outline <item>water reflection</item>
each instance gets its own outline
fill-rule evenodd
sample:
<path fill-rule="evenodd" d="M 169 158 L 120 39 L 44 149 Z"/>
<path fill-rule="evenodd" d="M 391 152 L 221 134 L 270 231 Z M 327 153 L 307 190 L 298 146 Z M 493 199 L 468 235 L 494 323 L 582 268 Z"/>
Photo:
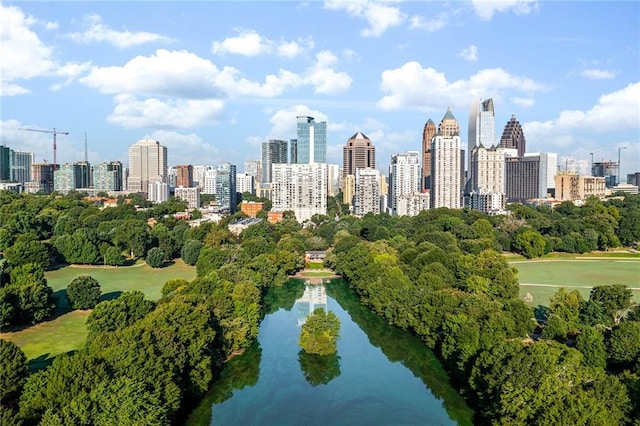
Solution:
<path fill-rule="evenodd" d="M 326 384 L 340 375 L 340 357 L 335 353 L 323 356 L 313 354 L 309 354 L 303 350 L 300 350 L 298 354 L 298 358 L 300 366 L 306 381 L 313 386 L 317 386 L 321 384 Z"/>
<path fill-rule="evenodd" d="M 305 283 L 305 288 L 302 297 L 298 298 L 295 303 L 296 303 L 298 308 L 297 325 L 301 326 L 305 323 L 306 319 L 316 308 L 321 308 L 327 313 L 327 296 L 324 284 L 315 284 Z"/>

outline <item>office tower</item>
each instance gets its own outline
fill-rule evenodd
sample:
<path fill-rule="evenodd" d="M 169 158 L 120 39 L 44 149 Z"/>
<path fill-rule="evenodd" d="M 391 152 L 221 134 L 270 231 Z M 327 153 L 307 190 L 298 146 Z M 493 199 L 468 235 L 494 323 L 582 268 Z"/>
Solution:
<path fill-rule="evenodd" d="M 261 162 L 256 160 L 250 160 L 244 162 L 244 173 L 254 177 L 254 183 L 257 188 L 261 181 Z"/>
<path fill-rule="evenodd" d="M 236 173 L 236 191 L 241 194 L 246 193 L 255 194 L 255 188 L 254 177 L 245 173 Z"/>
<path fill-rule="evenodd" d="M 53 179 L 54 174 L 53 164 L 49 163 L 33 163 L 31 170 L 32 182 L 36 182 L 36 187 L 37 189 L 33 192 L 43 191 L 41 192 L 50 193 L 53 189 Z"/>
<path fill-rule="evenodd" d="M 327 164 L 327 194 L 329 197 L 333 197 L 337 195 L 340 191 L 340 180 L 341 174 L 338 164 Z"/>
<path fill-rule="evenodd" d="M 201 191 L 199 187 L 177 187 L 174 191 L 175 197 L 179 199 L 187 202 L 187 209 L 196 209 L 200 207 L 200 193 Z"/>
<path fill-rule="evenodd" d="M 297 116 L 297 163 L 301 164 L 320 163 L 326 163 L 326 122 L 315 122 L 314 117 L 302 116 Z"/>
<path fill-rule="evenodd" d="M 361 132 L 356 132 L 347 142 L 343 149 L 343 176 L 355 174 L 357 168 L 375 168 L 375 148 L 369 138 Z"/>
<path fill-rule="evenodd" d="M 506 188 L 505 190 L 508 202 L 517 202 L 521 203 L 531 199 L 543 198 L 546 193 L 541 196 L 540 189 L 540 156 L 524 156 L 522 157 L 506 157 L 505 162 L 505 178 Z M 545 174 L 545 187 L 546 185 L 546 172 Z"/>
<path fill-rule="evenodd" d="M 640 186 L 640 172 L 637 172 L 633 173 L 627 174 L 627 178 L 626 183 L 632 185 L 636 186 Z"/>
<path fill-rule="evenodd" d="M 429 118 L 424 127 L 422 141 L 422 160 L 421 183 L 421 189 L 425 190 L 430 188 L 431 168 L 431 143 L 433 138 L 436 134 L 436 130 L 435 123 Z"/>
<path fill-rule="evenodd" d="M 217 167 L 216 186 L 216 199 L 217 203 L 222 209 L 226 209 L 231 214 L 236 212 L 237 205 L 236 178 L 236 166 L 226 162 L 221 164 Z"/>
<path fill-rule="evenodd" d="M 355 185 L 354 206 L 353 210 L 355 215 L 361 217 L 368 213 L 376 214 L 380 213 L 380 175 L 378 170 L 374 168 L 357 168 L 355 171 Z"/>
<path fill-rule="evenodd" d="M 355 195 L 355 175 L 346 175 L 343 180 L 343 203 L 349 205 L 350 207 L 353 206 L 353 199 Z"/>
<path fill-rule="evenodd" d="M 414 193 L 420 191 L 420 178 L 421 174 L 420 163 L 420 153 L 416 151 L 407 151 L 407 152 L 396 154 L 392 156 L 389 168 L 389 209 L 391 214 L 396 214 L 398 197 Z"/>
<path fill-rule="evenodd" d="M 0 181 L 9 181 L 11 176 L 10 164 L 11 154 L 11 150 L 8 146 L 2 145 L 0 148 Z"/>
<path fill-rule="evenodd" d="M 148 194 L 149 183 L 167 183 L 167 148 L 161 145 L 158 141 L 146 139 L 137 142 L 129 147 L 129 175 L 127 181 L 128 191 Z"/>
<path fill-rule="evenodd" d="M 278 212 L 293 211 L 298 222 L 302 223 L 317 214 L 322 215 L 327 215 L 327 163 L 295 164 L 280 164 L 273 164 L 272 195 L 272 211 Z"/>
<path fill-rule="evenodd" d="M 202 180 L 200 187 L 202 189 L 201 193 L 206 194 L 216 194 L 216 184 L 217 170 L 211 169 L 206 171 Z"/>
<path fill-rule="evenodd" d="M 290 139 L 288 153 L 289 151 L 288 163 L 295 164 L 299 163 L 298 162 L 298 156 L 297 139 Z"/>
<path fill-rule="evenodd" d="M 511 118 L 507 123 L 502 134 L 499 145 L 504 148 L 517 150 L 517 156 L 520 157 L 524 156 L 526 149 L 526 140 L 521 125 L 513 114 Z"/>
<path fill-rule="evenodd" d="M 555 176 L 558 170 L 558 166 L 557 153 L 543 152 L 539 153 L 525 153 L 524 157 L 532 156 L 536 156 L 540 158 L 539 197 L 544 198 L 549 194 L 554 195 L 555 191 Z"/>
<path fill-rule="evenodd" d="M 606 189 L 604 177 L 581 176 L 574 172 L 564 171 L 556 174 L 555 181 L 556 199 L 572 201 L 579 200 L 585 200 L 592 196 L 595 196 L 601 199 L 605 197 Z"/>
<path fill-rule="evenodd" d="M 12 151 L 12 156 L 10 159 L 11 177 L 10 179 L 15 182 L 18 182 L 23 184 L 31 180 L 31 165 L 34 161 L 34 153 L 30 152 L 20 151 Z"/>
<path fill-rule="evenodd" d="M 179 165 L 175 166 L 176 178 L 176 182 L 174 186 L 179 187 L 189 188 L 194 186 L 193 171 L 193 165 Z"/>
<path fill-rule="evenodd" d="M 93 167 L 93 187 L 96 192 L 105 191 L 123 191 L 122 184 L 123 167 L 121 161 L 114 161 L 112 162 L 105 162 L 98 164 Z"/>
<path fill-rule="evenodd" d="M 450 108 L 448 108 L 439 125 L 437 134 L 438 134 L 444 137 L 448 137 L 459 136 L 460 132 L 460 128 L 458 123 L 451 111 Z"/>
<path fill-rule="evenodd" d="M 467 165 L 470 173 L 472 169 L 471 164 L 471 154 L 474 148 L 481 146 L 486 148 L 490 148 L 494 146 L 496 142 L 495 119 L 494 101 L 490 98 L 483 101 L 479 100 L 473 102 L 471 106 L 470 113 L 468 133 L 468 147 L 467 151 L 469 158 Z"/>
<path fill-rule="evenodd" d="M 147 189 L 147 199 L 155 203 L 160 203 L 165 202 L 169 200 L 170 192 L 169 185 L 164 182 L 150 182 Z"/>
<path fill-rule="evenodd" d="M 469 206 L 473 209 L 481 211 L 488 214 L 503 214 L 506 206 L 505 161 L 505 154 L 504 149 L 495 147 L 487 149 L 482 145 L 474 147 L 471 156 L 471 174 L 468 187 L 469 191 Z"/>
<path fill-rule="evenodd" d="M 288 148 L 288 141 L 272 139 L 262 143 L 261 150 L 261 183 L 263 186 L 272 182 L 272 164 L 283 164 L 288 162 L 288 156 L 287 152 Z"/>
<path fill-rule="evenodd" d="M 54 190 L 64 193 L 66 193 L 72 190 L 90 187 L 90 163 L 80 162 L 75 163 L 67 163 L 58 165 L 58 170 L 54 170 Z"/>
<path fill-rule="evenodd" d="M 208 165 L 197 165 L 193 167 L 193 174 L 194 186 L 197 186 L 204 189 L 205 174 L 210 170 L 212 170 L 212 167 Z"/>
<path fill-rule="evenodd" d="M 432 161 L 432 171 L 430 195 L 431 195 L 431 208 L 445 207 L 454 209 L 461 208 L 462 176 L 460 171 L 463 157 L 463 152 L 460 147 L 461 143 L 459 135 L 445 136 L 438 133 L 433 140 L 431 149 Z"/>

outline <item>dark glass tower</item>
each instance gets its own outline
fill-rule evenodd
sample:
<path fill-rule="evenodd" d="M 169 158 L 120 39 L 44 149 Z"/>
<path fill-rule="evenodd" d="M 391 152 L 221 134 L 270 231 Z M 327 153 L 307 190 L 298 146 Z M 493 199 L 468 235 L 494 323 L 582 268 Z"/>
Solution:
<path fill-rule="evenodd" d="M 526 149 L 526 142 L 522 127 L 513 114 L 512 117 L 506 125 L 501 138 L 499 146 L 508 149 L 517 149 L 517 156 L 520 157 L 524 156 Z"/>

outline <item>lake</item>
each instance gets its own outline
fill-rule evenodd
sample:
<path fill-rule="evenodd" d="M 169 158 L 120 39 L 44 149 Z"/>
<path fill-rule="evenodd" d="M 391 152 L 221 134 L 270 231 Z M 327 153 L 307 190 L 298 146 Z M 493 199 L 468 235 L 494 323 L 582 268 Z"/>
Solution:
<path fill-rule="evenodd" d="M 431 351 L 417 338 L 409 333 L 390 326 L 361 305 L 343 280 L 335 280 L 325 285 L 312 285 L 292 280 L 283 288 L 273 290 L 266 298 L 268 312 L 261 323 L 258 341 L 244 353 L 225 364 L 220 377 L 187 421 L 188 425 L 444 425 L 471 425 L 473 413 L 448 381 L 446 373 Z M 341 321 L 337 354 L 324 357 L 307 355 L 298 345 L 300 330 L 306 316 L 317 307 L 333 312 Z"/>

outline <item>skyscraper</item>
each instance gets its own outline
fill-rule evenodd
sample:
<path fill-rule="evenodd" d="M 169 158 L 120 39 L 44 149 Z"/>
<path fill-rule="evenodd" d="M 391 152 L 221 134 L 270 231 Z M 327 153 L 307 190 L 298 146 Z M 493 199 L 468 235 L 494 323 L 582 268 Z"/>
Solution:
<path fill-rule="evenodd" d="M 0 181 L 6 181 L 10 180 L 11 172 L 10 168 L 11 150 L 8 146 L 2 145 L 0 147 Z"/>
<path fill-rule="evenodd" d="M 89 163 L 83 162 L 78 162 L 74 163 L 67 163 L 58 165 L 58 170 L 54 170 L 54 190 L 66 193 L 71 190 L 90 187 L 90 167 Z"/>
<path fill-rule="evenodd" d="M 354 215 L 361 217 L 368 213 L 378 214 L 380 211 L 380 175 L 378 170 L 374 168 L 357 168 L 355 172 L 355 185 L 354 208 Z"/>
<path fill-rule="evenodd" d="M 18 182 L 23 184 L 31 180 L 31 165 L 34 161 L 34 153 L 30 152 L 20 151 L 13 151 L 11 160 L 10 158 L 11 168 L 11 180 Z"/>
<path fill-rule="evenodd" d="M 122 177 L 123 167 L 121 161 L 114 161 L 112 162 L 105 162 L 98 164 L 93 167 L 93 184 L 94 188 L 97 192 L 104 191 L 122 191 Z"/>
<path fill-rule="evenodd" d="M 504 214 L 506 205 L 505 184 L 505 154 L 504 149 L 495 147 L 485 148 L 482 144 L 473 148 L 471 155 L 471 174 L 469 177 L 468 194 L 468 203 L 471 208 L 489 214 Z"/>
<path fill-rule="evenodd" d="M 347 142 L 343 149 L 343 177 L 350 174 L 355 175 L 356 169 L 361 168 L 375 168 L 375 148 L 369 138 L 361 132 L 356 132 Z"/>
<path fill-rule="evenodd" d="M 316 214 L 327 215 L 327 163 L 311 163 L 309 164 L 273 164 L 272 196 L 272 211 L 276 212 L 293 211 L 296 217 L 297 221 L 301 223 L 309 219 Z"/>
<path fill-rule="evenodd" d="M 396 154 L 392 156 L 391 163 L 389 167 L 389 203 L 388 207 L 391 214 L 397 214 L 397 203 L 400 196 L 411 194 L 420 191 L 420 153 L 416 151 L 407 151 L 407 152 Z"/>
<path fill-rule="evenodd" d="M 272 139 L 262 143 L 261 148 L 261 184 L 269 184 L 272 180 L 272 165 L 286 163 L 288 162 L 288 154 L 287 156 L 288 145 L 287 141 Z"/>
<path fill-rule="evenodd" d="M 459 133 L 451 136 L 444 136 L 440 132 L 434 137 L 431 148 L 432 164 L 431 188 L 430 192 L 431 198 L 431 208 L 445 207 L 455 209 L 461 208 L 462 175 L 461 172 L 462 156 L 461 143 Z M 450 114 L 449 110 L 446 114 Z"/>
<path fill-rule="evenodd" d="M 158 141 L 145 139 L 137 142 L 129 147 L 129 175 L 127 181 L 128 190 L 147 194 L 150 183 L 167 183 L 167 148 L 160 144 Z"/>
<path fill-rule="evenodd" d="M 473 102 L 471 106 L 468 133 L 468 147 L 467 152 L 470 156 L 475 147 L 482 146 L 486 148 L 490 148 L 495 145 L 496 141 L 495 120 L 495 113 L 493 100 L 490 98 L 483 101 L 479 100 Z M 468 170 L 471 170 L 471 160 L 469 156 Z"/>
<path fill-rule="evenodd" d="M 226 162 L 219 165 L 217 169 L 216 180 L 216 199 L 217 203 L 221 208 L 226 209 L 232 214 L 236 212 L 237 204 L 236 177 L 236 166 Z"/>
<path fill-rule="evenodd" d="M 421 184 L 421 190 L 430 189 L 431 165 L 431 143 L 433 138 L 436 134 L 436 130 L 435 123 L 429 118 L 425 125 L 423 130 L 422 147 L 422 161 Z"/>
<path fill-rule="evenodd" d="M 176 182 L 175 186 L 178 187 L 190 188 L 194 186 L 193 171 L 193 167 L 190 165 L 179 165 L 175 166 L 176 176 Z"/>
<path fill-rule="evenodd" d="M 301 164 L 318 163 L 326 163 L 326 122 L 315 122 L 314 117 L 302 116 L 297 116 L 297 163 Z"/>
<path fill-rule="evenodd" d="M 439 125 L 437 134 L 446 138 L 448 137 L 459 136 L 460 132 L 460 128 L 458 123 L 451 111 L 450 108 L 448 108 Z"/>
<path fill-rule="evenodd" d="M 519 157 L 525 156 L 526 148 L 526 140 L 521 125 L 513 114 L 511 118 L 506 124 L 500 140 L 500 147 L 511 149 L 516 149 Z"/>

